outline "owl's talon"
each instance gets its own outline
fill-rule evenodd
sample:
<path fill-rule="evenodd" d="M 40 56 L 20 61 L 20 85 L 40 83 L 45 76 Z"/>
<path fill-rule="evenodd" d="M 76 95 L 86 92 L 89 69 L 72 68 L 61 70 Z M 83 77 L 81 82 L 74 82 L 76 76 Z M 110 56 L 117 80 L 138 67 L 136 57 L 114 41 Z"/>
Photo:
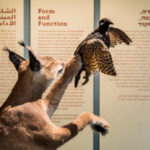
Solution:
<path fill-rule="evenodd" d="M 86 80 L 81 84 L 84 85 L 89 81 L 89 77 L 87 76 L 82 77 Z"/>

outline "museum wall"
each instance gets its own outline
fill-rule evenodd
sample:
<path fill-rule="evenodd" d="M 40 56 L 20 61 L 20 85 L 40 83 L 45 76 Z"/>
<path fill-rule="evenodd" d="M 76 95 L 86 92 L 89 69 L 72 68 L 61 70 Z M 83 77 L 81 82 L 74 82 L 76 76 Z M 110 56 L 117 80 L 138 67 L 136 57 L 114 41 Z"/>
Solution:
<path fill-rule="evenodd" d="M 110 134 L 104 138 L 100 138 L 100 144 L 101 150 L 149 150 L 150 146 L 149 142 L 150 136 L 150 114 L 149 116 L 150 110 L 150 6 L 150 1 L 146 0 L 140 1 L 142 0 L 112 0 L 114 1 L 106 0 L 101 0 L 100 10 L 100 14 L 101 18 L 106 17 L 110 18 L 114 24 L 113 26 L 118 28 L 126 32 L 132 40 L 132 42 L 130 46 L 123 44 L 110 49 L 113 59 L 117 74 L 117 77 L 104 76 L 106 75 L 100 73 L 100 113 L 105 119 L 109 121 L 110 125 Z"/>
<path fill-rule="evenodd" d="M 110 133 L 104 137 L 101 136 L 99 141 L 101 150 L 149 150 L 150 144 L 149 145 L 150 133 L 149 129 L 150 125 L 150 119 L 149 115 L 150 111 L 150 32 L 150 1 L 146 0 L 100 0 L 100 11 L 97 16 L 110 18 L 116 28 L 119 28 L 127 33 L 132 40 L 131 46 L 123 44 L 110 49 L 116 70 L 117 76 L 113 78 L 100 72 L 99 93 L 100 97 L 99 102 L 99 107 L 100 115 L 108 121 L 110 125 Z M 30 0 L 30 15 L 27 20 L 24 20 L 24 12 L 26 7 L 23 0 L 0 0 L 0 48 L 1 49 L 6 46 L 20 55 L 24 56 L 24 49 L 17 44 L 19 40 L 24 39 L 26 23 L 30 22 L 29 37 L 30 44 L 36 54 L 40 56 L 52 56 L 65 62 L 69 60 L 73 55 L 78 45 L 88 34 L 94 30 L 94 0 L 88 0 Z M 83 79 L 80 81 L 78 88 L 74 88 L 74 80 L 69 86 L 56 112 L 52 118 L 52 120 L 58 127 L 72 121 L 76 116 L 85 111 L 93 112 L 94 98 L 93 88 L 94 88 L 93 76 L 91 76 L 89 82 L 84 86 L 82 86 Z M 17 73 L 14 67 L 9 61 L 8 54 L 0 49 L 0 101 L 0 105 L 5 101 L 17 79 Z M 98 144 L 93 141 L 93 133 L 89 126 L 75 138 L 60 148 L 60 150 L 92 150 L 94 144 Z"/>

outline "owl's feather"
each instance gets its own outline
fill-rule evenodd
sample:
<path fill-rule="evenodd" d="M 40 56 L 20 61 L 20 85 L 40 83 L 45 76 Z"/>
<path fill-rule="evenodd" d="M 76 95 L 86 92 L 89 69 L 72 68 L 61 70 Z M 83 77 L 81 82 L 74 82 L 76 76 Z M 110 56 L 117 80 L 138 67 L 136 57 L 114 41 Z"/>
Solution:
<path fill-rule="evenodd" d="M 133 41 L 127 36 L 125 32 L 119 29 L 111 27 L 109 27 L 108 31 L 110 39 L 110 47 L 113 47 L 119 43 L 120 45 L 122 42 L 128 45 Z"/>
<path fill-rule="evenodd" d="M 112 58 L 110 53 L 108 49 L 104 43 L 104 42 L 98 39 L 91 39 L 93 40 L 88 40 L 82 48 L 81 50 L 83 55 L 83 60 L 86 70 L 90 70 L 93 73 L 97 73 L 95 72 L 100 71 L 104 73 L 105 74 L 112 75 L 116 75 L 116 72 L 114 67 Z"/>

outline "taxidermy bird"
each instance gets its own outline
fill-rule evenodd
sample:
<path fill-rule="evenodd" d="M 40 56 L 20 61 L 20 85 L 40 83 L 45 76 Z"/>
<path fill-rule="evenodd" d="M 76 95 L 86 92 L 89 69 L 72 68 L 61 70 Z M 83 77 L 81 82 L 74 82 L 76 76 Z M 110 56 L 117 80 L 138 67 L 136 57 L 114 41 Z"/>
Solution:
<path fill-rule="evenodd" d="M 98 71 L 101 71 L 102 73 L 110 75 L 115 76 L 117 75 L 113 62 L 111 55 L 111 54 L 108 49 L 111 47 L 113 47 L 119 43 L 119 44 L 123 42 L 124 43 L 128 45 L 132 42 L 130 38 L 127 36 L 125 32 L 117 28 L 111 27 L 109 26 L 112 24 L 113 24 L 110 19 L 106 18 L 104 18 L 99 21 L 99 27 L 97 28 L 84 39 L 79 45 L 76 50 L 74 54 L 76 55 L 78 54 L 81 56 L 83 63 L 82 67 L 79 71 L 75 77 L 75 87 L 77 87 L 82 72 L 85 71 L 85 76 L 82 78 L 85 78 L 85 82 L 84 80 L 83 85 L 87 83 L 89 81 L 89 77 L 91 73 L 95 73 L 94 74 Z"/>

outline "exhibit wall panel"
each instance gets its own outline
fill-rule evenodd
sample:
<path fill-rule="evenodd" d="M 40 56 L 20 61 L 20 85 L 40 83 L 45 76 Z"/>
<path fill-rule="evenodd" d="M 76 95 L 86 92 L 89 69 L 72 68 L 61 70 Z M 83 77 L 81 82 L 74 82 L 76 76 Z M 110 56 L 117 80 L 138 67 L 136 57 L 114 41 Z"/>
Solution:
<path fill-rule="evenodd" d="M 5 101 L 9 94 L 12 88 L 16 81 L 17 77 L 17 72 L 14 67 L 12 63 L 9 61 L 8 52 L 1 50 L 5 47 L 7 47 L 20 55 L 23 56 L 23 49 L 16 43 L 21 39 L 23 39 L 23 29 L 24 27 L 23 22 L 24 24 L 23 17 L 23 0 L 13 0 L 13 2 L 12 4 L 12 0 L 1 0 L 0 3 L 0 105 Z"/>
<path fill-rule="evenodd" d="M 93 30 L 94 24 L 94 0 L 79 0 L 75 1 L 65 0 L 64 1 L 58 0 L 16 0 L 10 1 L 12 0 L 0 0 L 0 49 L 6 46 L 13 51 L 26 58 L 28 58 L 28 52 L 18 45 L 17 41 L 24 39 L 27 44 L 31 45 L 35 54 L 39 56 L 44 56 L 46 55 L 51 56 L 64 62 L 66 62 L 73 56 L 76 49 L 79 43 Z M 58 126 L 62 126 L 70 122 L 76 118 L 79 114 L 86 111 L 93 112 L 93 77 L 91 76 L 90 80 L 87 85 L 83 86 L 82 87 L 83 79 L 80 80 L 78 88 L 74 88 L 74 81 L 70 84 L 65 93 L 57 110 L 52 118 L 52 122 Z M 0 106 L 4 102 L 11 91 L 17 79 L 17 72 L 14 67 L 12 63 L 10 63 L 7 52 L 0 51 L 0 86 Z M 77 138 L 75 138 L 61 148 L 60 149 L 70 150 L 79 149 L 85 149 L 89 150 L 93 149 L 93 133 L 90 127 L 87 127 L 84 131 L 79 134 Z M 88 144 L 84 144 L 86 140 Z"/>
<path fill-rule="evenodd" d="M 127 33 L 132 40 L 131 46 L 123 44 L 110 49 L 116 70 L 118 76 L 112 77 L 100 73 L 100 104 L 101 116 L 105 118 L 109 122 L 110 126 L 110 131 L 109 135 L 104 138 L 100 138 L 100 150 L 107 150 L 109 149 L 114 150 L 149 150 L 150 145 L 149 141 L 150 137 L 149 131 L 150 123 L 150 119 L 149 115 L 150 111 L 150 50 L 150 11 L 149 7 L 150 5 L 150 1 L 146 0 L 140 1 L 142 0 L 115 0 L 111 1 L 107 0 L 101 0 L 100 11 L 100 18 L 106 17 L 111 19 L 114 24 L 113 26 L 119 28 Z"/>
<path fill-rule="evenodd" d="M 62 62 L 66 62 L 73 56 L 76 49 L 78 45 L 87 35 L 89 33 L 93 30 L 94 22 L 94 4 L 93 0 L 81 0 L 83 1 L 77 0 L 76 1 L 64 0 L 31 0 L 31 45 L 35 53 L 40 56 L 44 56 L 46 55 L 55 57 L 55 58 L 64 61 Z M 54 114 L 52 118 L 52 122 L 53 122 L 58 126 L 62 126 L 69 123 L 75 119 L 79 114 L 86 111 L 93 112 L 93 81 L 91 76 L 89 83 L 82 87 L 83 80 L 80 81 L 78 88 L 74 88 L 74 79 L 68 87 L 60 103 L 58 108 Z M 70 150 L 83 149 L 89 150 L 93 149 L 93 133 L 89 127 L 88 127 L 76 137 L 67 143 L 62 147 L 60 149 Z"/>

